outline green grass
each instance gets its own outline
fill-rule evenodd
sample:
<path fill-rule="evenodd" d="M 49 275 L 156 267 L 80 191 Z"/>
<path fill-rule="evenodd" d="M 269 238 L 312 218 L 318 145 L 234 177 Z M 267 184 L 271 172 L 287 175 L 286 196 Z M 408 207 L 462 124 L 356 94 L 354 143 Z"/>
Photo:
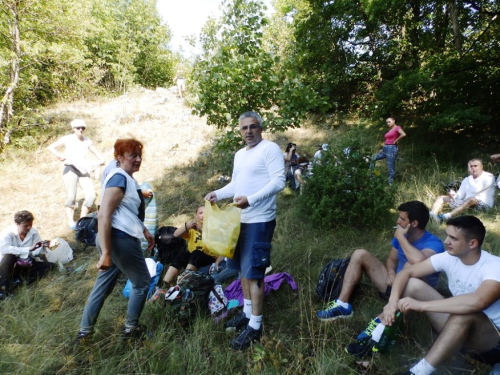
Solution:
<path fill-rule="evenodd" d="M 228 338 L 222 325 L 217 325 L 207 316 L 199 316 L 188 329 L 180 327 L 159 302 L 146 305 L 141 320 L 155 335 L 143 343 L 132 344 L 122 341 L 119 335 L 125 316 L 127 301 L 121 294 L 125 280 L 120 281 L 102 309 L 92 342 L 76 353 L 72 344 L 77 331 L 83 308 L 96 276 L 97 251 L 92 247 L 85 251 L 72 241 L 75 250 L 75 260 L 70 266 L 74 268 L 85 264 L 86 270 L 77 273 L 55 272 L 36 284 L 19 289 L 13 298 L 0 303 L 0 374 L 207 374 L 390 374 L 405 370 L 410 362 L 421 358 L 428 350 L 434 337 L 429 325 L 423 317 L 416 314 L 407 317 L 398 345 L 390 355 L 367 361 L 364 368 L 344 353 L 344 347 L 384 305 L 367 281 L 359 288 L 353 301 L 354 318 L 326 323 L 315 320 L 315 312 L 324 306 L 313 293 L 320 270 L 332 258 L 348 256 L 356 248 L 367 248 L 384 262 L 390 249 L 393 222 L 386 223 L 384 230 L 342 228 L 323 231 L 311 225 L 307 217 L 302 217 L 297 208 L 295 195 L 287 191 L 279 194 L 277 224 L 273 244 L 272 260 L 273 272 L 289 272 L 300 286 L 295 293 L 286 285 L 269 296 L 265 301 L 264 335 L 261 343 L 242 353 L 228 349 Z M 213 176 L 231 173 L 231 153 L 224 156 L 202 156 L 186 165 L 169 168 L 162 177 L 150 182 L 157 192 L 161 225 L 179 224 L 189 218 L 206 193 L 221 186 Z M 396 183 L 396 203 L 418 199 L 429 205 L 441 191 L 439 184 L 464 175 L 464 168 L 445 162 L 441 163 L 431 157 L 422 157 L 417 146 L 413 147 L 408 144 L 402 150 Z M 479 214 L 489 230 L 484 248 L 499 256 L 500 250 L 498 209 Z M 469 362 L 459 358 L 439 370 L 438 374 L 486 374 L 487 368 L 475 362 Z M 301 148 L 311 156 L 318 139 L 311 124 L 300 135 Z M 431 231 L 444 239 L 444 225 L 428 224 Z M 319 128 L 327 136 L 334 140 L 335 130 Z M 291 135 L 278 135 L 278 141 L 284 143 Z M 340 136 L 350 128 L 345 126 L 335 132 Z M 386 173 L 384 161 L 378 165 L 382 173 Z M 30 156 L 23 153 L 18 159 L 25 160 Z M 394 222 L 398 212 L 394 209 Z"/>

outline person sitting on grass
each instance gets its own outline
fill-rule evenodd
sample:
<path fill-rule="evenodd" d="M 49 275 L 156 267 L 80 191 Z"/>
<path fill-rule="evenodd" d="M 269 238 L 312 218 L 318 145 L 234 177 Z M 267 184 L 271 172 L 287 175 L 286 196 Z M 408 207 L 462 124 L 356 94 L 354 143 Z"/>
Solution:
<path fill-rule="evenodd" d="M 364 272 L 379 291 L 381 296 L 387 297 L 396 275 L 405 267 L 422 261 L 435 254 L 444 252 L 444 248 L 440 239 L 425 230 L 429 217 L 428 208 L 421 201 L 411 201 L 402 204 L 398 207 L 399 215 L 397 222 L 397 227 L 392 240 L 392 247 L 385 265 L 370 252 L 364 249 L 355 250 L 351 257 L 345 274 L 341 292 L 338 299 L 330 302 L 325 310 L 317 311 L 316 316 L 323 321 L 328 321 L 340 318 L 347 318 L 353 316 L 353 310 L 349 301 Z M 434 288 L 437 284 L 439 275 L 436 273 L 429 276 L 426 281 Z M 379 323 L 379 317 L 372 321 L 374 326 Z"/>
<path fill-rule="evenodd" d="M 479 159 L 475 158 L 468 161 L 468 166 L 469 176 L 464 179 L 455 195 L 448 195 L 438 196 L 432 207 L 430 214 L 433 221 L 442 222 L 448 220 L 453 217 L 458 215 L 466 209 L 473 208 L 480 210 L 485 210 L 492 207 L 494 202 L 495 178 L 491 173 L 483 171 L 483 162 Z M 445 204 L 449 205 L 452 211 L 444 214 L 439 214 Z"/>
<path fill-rule="evenodd" d="M 434 373 L 435 369 L 460 351 L 468 353 L 474 358 L 485 363 L 492 365 L 500 361 L 500 258 L 480 249 L 487 232 L 482 222 L 474 216 L 460 216 L 447 221 L 445 245 L 447 249 L 445 253 L 435 255 L 428 259 L 405 269 L 399 273 L 394 281 L 388 304 L 384 307 L 383 324 L 392 325 L 397 311 L 407 314 L 413 311 L 425 313 L 432 326 L 439 334 L 426 356 L 408 370 L 407 374 L 420 375 L 429 375 Z M 446 298 L 419 279 L 441 271 L 446 274 L 452 297 Z"/>
<path fill-rule="evenodd" d="M 34 261 L 33 258 L 38 257 L 41 253 L 44 247 L 49 245 L 47 241 L 42 241 L 37 229 L 33 228 L 34 215 L 31 212 L 23 210 L 14 214 L 14 225 L 4 229 L 0 234 L 0 300 L 4 299 L 8 293 L 11 284 L 19 284 L 22 277 L 26 277 L 28 284 L 43 276 L 49 270 L 54 267 L 53 263 L 42 261 Z M 26 267 L 21 267 L 15 264 L 21 259 L 26 261 Z M 4 290 L 2 293 L 2 286 Z"/>
<path fill-rule="evenodd" d="M 196 271 L 200 268 L 215 263 L 217 267 L 224 258 L 211 253 L 202 242 L 202 232 L 204 213 L 204 206 L 199 205 L 195 211 L 196 221 L 191 220 L 183 225 L 176 229 L 173 235 L 175 237 L 181 237 L 187 241 L 187 248 L 176 255 L 165 275 L 163 280 L 164 282 L 163 288 L 159 287 L 151 298 L 152 301 L 157 300 L 161 294 L 165 294 L 167 289 L 171 286 L 172 281 L 177 277 L 180 271 L 184 268 L 189 270 Z"/>

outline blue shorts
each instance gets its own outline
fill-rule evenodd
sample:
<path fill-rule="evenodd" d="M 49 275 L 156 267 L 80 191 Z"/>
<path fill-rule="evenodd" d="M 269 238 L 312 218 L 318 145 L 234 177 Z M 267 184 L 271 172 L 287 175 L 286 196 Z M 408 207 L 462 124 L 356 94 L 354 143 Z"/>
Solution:
<path fill-rule="evenodd" d="M 265 270 L 270 264 L 271 242 L 276 224 L 274 218 L 272 221 L 259 223 L 242 223 L 240 229 L 240 233 L 234 255 L 232 259 L 228 259 L 227 268 L 234 269 L 240 271 L 241 277 L 248 279 L 254 279 L 256 280 L 263 279 L 265 275 Z"/>

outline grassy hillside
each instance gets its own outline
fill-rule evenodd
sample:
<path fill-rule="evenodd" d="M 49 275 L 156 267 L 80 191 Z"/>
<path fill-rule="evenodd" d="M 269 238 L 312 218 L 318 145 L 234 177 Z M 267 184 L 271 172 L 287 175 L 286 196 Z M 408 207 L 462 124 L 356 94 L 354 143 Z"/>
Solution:
<path fill-rule="evenodd" d="M 134 344 L 121 341 L 119 333 L 124 322 L 127 300 L 120 295 L 126 280 L 121 280 L 103 307 L 91 345 L 77 356 L 72 349 L 84 305 L 96 276 L 97 251 L 93 248 L 85 250 L 73 240 L 73 232 L 68 229 L 64 213 L 64 189 L 61 176 L 62 166 L 46 149 L 46 145 L 69 132 L 69 120 L 80 116 L 88 122 L 87 135 L 110 161 L 114 141 L 119 137 L 134 136 L 145 143 L 144 161 L 140 172 L 134 175 L 139 182 L 147 181 L 155 188 L 161 225 L 178 225 L 186 221 L 206 193 L 220 186 L 219 176 L 231 174 L 232 155 L 219 156 L 212 154 L 212 139 L 217 134 L 200 119 L 190 115 L 190 110 L 174 97 L 166 94 L 144 91 L 101 102 L 80 102 L 62 105 L 47 110 L 46 116 L 53 118 L 51 136 L 41 141 L 39 146 L 29 151 L 8 150 L 2 155 L 0 189 L 0 226 L 4 227 L 12 222 L 15 210 L 26 209 L 35 213 L 35 224 L 44 239 L 59 237 L 67 239 L 75 249 L 75 260 L 66 266 L 74 269 L 83 265 L 81 272 L 56 271 L 36 284 L 22 288 L 10 299 L 0 302 L 0 374 L 321 374 L 390 374 L 405 370 L 409 362 L 419 358 L 427 351 L 433 339 L 430 326 L 417 314 L 409 316 L 398 345 L 390 355 L 358 364 L 345 354 L 343 348 L 384 305 L 370 285 L 362 285 L 353 302 L 354 318 L 324 324 L 315 319 L 314 313 L 323 306 L 313 294 L 318 275 L 323 265 L 332 258 L 346 256 L 357 248 L 367 248 L 384 261 L 389 251 L 393 222 L 387 222 L 383 231 L 368 228 L 357 230 L 346 228 L 321 232 L 298 212 L 295 195 L 287 190 L 279 195 L 277 225 L 273 243 L 272 263 L 274 272 L 289 272 L 299 284 L 299 290 L 294 293 L 286 285 L 266 299 L 263 340 L 260 344 L 242 353 L 230 351 L 223 325 L 217 325 L 208 317 L 199 317 L 188 330 L 181 328 L 167 315 L 161 303 L 146 304 L 141 320 L 155 335 L 145 342 Z M 445 162 L 423 152 L 411 130 L 406 128 L 408 136 L 401 144 L 401 159 L 398 164 L 397 203 L 417 198 L 430 205 L 440 191 L 440 183 L 465 175 L 463 164 Z M 313 154 L 317 145 L 326 142 L 335 143 L 355 127 L 360 137 L 376 149 L 383 133 L 376 125 L 317 119 L 302 128 L 275 135 L 265 134 L 266 138 L 275 140 L 283 149 L 289 140 L 298 143 L 298 153 Z M 483 248 L 500 255 L 500 234 L 498 209 L 479 215 L 489 231 Z M 468 362 L 460 357 L 441 370 L 439 374 L 486 374 L 488 369 L 475 362 Z M 444 239 L 444 225 L 430 224 L 429 229 Z M 477 156 L 463 152 L 463 158 Z M 99 180 L 95 179 L 95 187 L 99 192 Z M 385 174 L 385 161 L 379 167 Z"/>

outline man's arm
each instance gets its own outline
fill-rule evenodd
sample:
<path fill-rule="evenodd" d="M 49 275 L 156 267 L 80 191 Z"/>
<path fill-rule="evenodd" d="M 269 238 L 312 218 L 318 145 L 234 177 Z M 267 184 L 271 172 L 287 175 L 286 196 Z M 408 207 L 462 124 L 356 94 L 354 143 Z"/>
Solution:
<path fill-rule="evenodd" d="M 281 151 L 277 145 L 268 148 L 265 155 L 266 161 L 266 168 L 270 178 L 269 182 L 261 189 L 257 192 L 247 197 L 248 205 L 252 206 L 256 203 L 264 199 L 271 197 L 284 189 L 286 180 L 285 178 L 283 158 Z"/>
<path fill-rule="evenodd" d="M 420 250 L 413 246 L 407 239 L 406 235 L 409 229 L 410 225 L 406 228 L 404 228 L 398 225 L 398 227 L 394 235 L 398 241 L 408 261 L 412 265 L 418 263 L 437 253 L 433 249 L 427 248 Z"/>
<path fill-rule="evenodd" d="M 394 321 L 396 312 L 399 308 L 398 304 L 403 293 L 407 285 L 408 281 L 411 277 L 420 278 L 430 275 L 436 272 L 429 257 L 428 259 L 422 261 L 400 271 L 396 276 L 392 285 L 391 295 L 390 295 L 388 304 L 384 307 L 383 314 L 383 323 L 390 326 Z"/>
<path fill-rule="evenodd" d="M 398 304 L 400 310 L 404 313 L 409 311 L 432 312 L 456 314 L 469 314 L 482 311 L 490 306 L 494 302 L 500 298 L 500 282 L 493 280 L 484 280 L 475 292 L 452 297 L 445 299 L 429 301 L 418 301 L 412 298 L 407 297 L 400 300 Z"/>
<path fill-rule="evenodd" d="M 398 264 L 398 252 L 396 248 L 392 247 L 388 258 L 387 259 L 386 263 L 387 273 L 387 277 L 386 282 L 388 286 L 392 286 L 393 283 L 396 276 L 396 272 Z"/>

